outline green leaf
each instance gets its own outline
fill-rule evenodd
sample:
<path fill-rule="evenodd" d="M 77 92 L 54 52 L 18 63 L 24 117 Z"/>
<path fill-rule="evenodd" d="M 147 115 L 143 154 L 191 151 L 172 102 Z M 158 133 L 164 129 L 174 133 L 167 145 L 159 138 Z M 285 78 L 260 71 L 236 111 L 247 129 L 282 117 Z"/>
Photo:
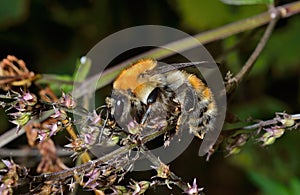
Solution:
<path fill-rule="evenodd" d="M 73 77 L 69 75 L 65 75 L 49 74 L 44 74 L 42 78 L 37 81 L 37 83 L 42 84 L 48 84 L 50 87 L 55 93 L 56 94 L 60 94 L 62 90 L 67 93 L 71 91 L 73 87 Z"/>
<path fill-rule="evenodd" d="M 188 0 L 190 1 L 182 0 L 177 0 L 177 9 L 182 18 L 184 25 L 187 25 L 195 29 L 198 29 L 203 30 L 203 28 L 209 28 L 219 26 L 230 21 L 231 17 L 230 14 L 227 9 L 226 5 L 223 4 L 217 1 L 205 1 L 205 2 L 197 0 Z M 216 16 L 220 16 L 221 14 L 222 18 L 221 19 Z"/>
<path fill-rule="evenodd" d="M 77 60 L 76 64 L 76 68 L 73 75 L 74 81 L 75 82 L 81 82 L 85 80 L 89 73 L 91 66 L 91 60 L 88 58 L 84 56 L 85 57 L 83 57 L 78 60 Z"/>
<path fill-rule="evenodd" d="M 226 4 L 237 5 L 247 5 L 262 4 L 273 4 L 274 2 L 274 0 L 219 0 Z"/>
<path fill-rule="evenodd" d="M 218 0 L 202 1 L 198 0 L 188 0 L 190 1 L 182 0 L 176 0 L 177 4 L 176 9 L 181 18 L 183 25 L 187 26 L 192 29 L 199 31 L 206 29 L 217 27 L 225 24 L 231 22 L 244 18 L 252 16 L 266 10 L 266 6 L 258 5 L 251 6 L 237 7 L 229 6 L 223 3 Z"/>
<path fill-rule="evenodd" d="M 260 188 L 263 193 L 263 194 L 268 195 L 270 194 L 275 195 L 286 195 L 290 194 L 288 189 L 281 183 L 273 179 L 262 174 L 258 173 L 254 171 L 249 171 L 248 173 L 250 177 L 250 178 L 254 183 L 254 184 Z"/>
<path fill-rule="evenodd" d="M 292 178 L 290 182 L 290 188 L 291 194 L 300 194 L 300 182 L 299 178 Z"/>

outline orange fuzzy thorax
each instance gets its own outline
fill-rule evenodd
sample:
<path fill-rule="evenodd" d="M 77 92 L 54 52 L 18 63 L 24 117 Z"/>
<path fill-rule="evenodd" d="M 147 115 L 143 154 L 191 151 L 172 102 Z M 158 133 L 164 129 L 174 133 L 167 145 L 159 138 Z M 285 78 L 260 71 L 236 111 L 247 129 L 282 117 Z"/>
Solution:
<path fill-rule="evenodd" d="M 141 82 L 140 82 L 138 78 L 140 74 L 153 69 L 156 67 L 157 63 L 157 62 L 151 59 L 144 59 L 146 60 L 141 60 L 122 71 L 115 81 L 113 85 L 113 88 L 119 90 L 127 90 L 129 89 L 133 91 L 133 90 L 141 84 L 143 83 Z"/>

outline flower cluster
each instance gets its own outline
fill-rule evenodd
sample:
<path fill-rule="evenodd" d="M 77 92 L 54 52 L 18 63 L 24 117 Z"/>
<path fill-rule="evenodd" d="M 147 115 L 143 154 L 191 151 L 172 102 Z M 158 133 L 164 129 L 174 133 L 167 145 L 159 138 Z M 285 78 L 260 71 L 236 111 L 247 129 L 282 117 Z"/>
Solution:
<path fill-rule="evenodd" d="M 249 139 L 253 139 L 258 142 L 264 147 L 272 144 L 279 138 L 284 135 L 285 131 L 290 129 L 294 129 L 298 127 L 300 118 L 297 115 L 295 116 L 284 113 L 276 113 L 276 115 L 272 120 L 262 121 L 256 124 L 244 127 L 231 130 L 227 130 L 223 131 L 218 141 L 215 145 L 215 148 L 220 145 L 224 145 L 224 149 L 228 156 L 230 155 L 239 153 L 242 147 L 246 144 Z M 210 155 L 216 150 L 213 148 Z"/>
<path fill-rule="evenodd" d="M 37 99 L 36 95 L 27 91 L 20 90 L 20 92 L 13 91 L 9 91 L 6 95 L 0 98 L 4 99 L 1 103 L 2 107 L 6 108 L 6 111 L 10 111 L 9 115 L 10 115 L 12 119 L 11 122 L 17 125 L 18 129 L 26 124 L 32 117 L 36 111 L 36 106 L 38 102 Z"/>
<path fill-rule="evenodd" d="M 3 59 L 0 63 L 0 77 L 2 78 L 0 82 L 0 88 L 6 91 L 16 88 L 23 87 L 28 87 L 31 85 L 32 81 L 36 79 L 36 75 L 32 72 L 28 70 L 23 60 L 18 59 L 14 56 L 8 55 L 7 58 Z"/>
<path fill-rule="evenodd" d="M 271 125 L 263 127 L 262 128 L 263 133 L 262 136 L 257 139 L 258 141 L 262 142 L 262 145 L 265 146 L 270 145 L 274 143 L 276 139 L 280 138 L 285 132 L 285 130 L 293 127 L 296 123 L 294 119 L 292 119 L 291 115 L 289 115 L 285 113 L 277 113 L 275 118 L 273 119 L 278 123 L 275 123 Z"/>
<path fill-rule="evenodd" d="M 28 173 L 26 169 L 21 167 L 13 162 L 12 160 L 2 160 L 2 164 L 3 163 L 5 167 L 4 168 L 0 170 L 0 179 L 1 183 L 0 188 L 0 194 L 7 195 L 9 195 L 13 193 L 13 188 L 19 185 L 18 184 L 19 179 L 24 178 L 26 177 Z"/>

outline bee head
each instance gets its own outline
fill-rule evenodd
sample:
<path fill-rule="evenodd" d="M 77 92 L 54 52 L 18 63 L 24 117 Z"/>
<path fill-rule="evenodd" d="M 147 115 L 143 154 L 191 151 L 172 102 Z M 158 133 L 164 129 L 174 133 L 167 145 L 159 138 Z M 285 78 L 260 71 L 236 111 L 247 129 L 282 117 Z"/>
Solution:
<path fill-rule="evenodd" d="M 119 121 L 123 124 L 125 124 L 127 120 L 129 122 L 133 120 L 140 122 L 140 121 L 144 114 L 151 104 L 155 103 L 160 93 L 160 89 L 154 85 L 153 85 L 145 83 L 141 85 L 140 85 L 135 89 L 132 91 L 128 90 L 126 91 L 117 90 L 113 90 L 112 98 L 110 100 L 111 113 L 114 117 L 116 121 Z"/>
<path fill-rule="evenodd" d="M 144 83 L 136 87 L 133 91 L 133 93 L 143 104 L 148 105 L 154 103 L 156 100 L 160 90 L 159 89 L 156 85 L 155 83 L 151 82 L 146 82 L 148 83 Z"/>

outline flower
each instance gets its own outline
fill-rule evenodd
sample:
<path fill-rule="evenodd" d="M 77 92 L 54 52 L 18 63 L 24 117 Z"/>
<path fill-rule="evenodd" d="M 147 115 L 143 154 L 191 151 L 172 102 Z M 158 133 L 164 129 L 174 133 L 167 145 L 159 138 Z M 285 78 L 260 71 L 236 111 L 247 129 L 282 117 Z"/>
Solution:
<path fill-rule="evenodd" d="M 199 193 L 199 192 L 203 191 L 203 188 L 198 188 L 196 180 L 196 178 L 194 178 L 192 187 L 188 182 L 187 186 L 188 184 L 188 189 L 183 192 L 190 195 L 198 195 Z"/>
<path fill-rule="evenodd" d="M 71 95 L 67 94 L 66 95 L 63 91 L 62 93 L 62 97 L 59 99 L 59 103 L 63 106 L 69 109 L 74 109 L 76 107 L 76 103 L 73 99 Z"/>

